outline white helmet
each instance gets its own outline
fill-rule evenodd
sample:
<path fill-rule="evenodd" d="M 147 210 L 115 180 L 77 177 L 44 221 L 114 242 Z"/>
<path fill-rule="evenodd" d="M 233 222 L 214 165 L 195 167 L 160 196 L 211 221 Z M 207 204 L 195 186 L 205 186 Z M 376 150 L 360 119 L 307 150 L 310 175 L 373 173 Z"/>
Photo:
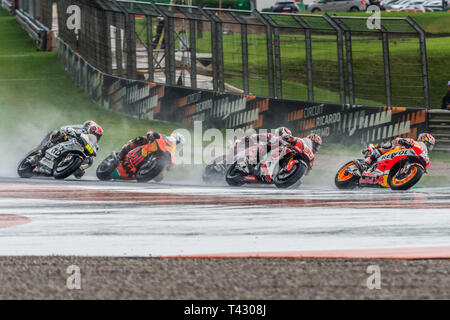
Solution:
<path fill-rule="evenodd" d="M 172 133 L 170 137 L 172 137 L 174 139 L 177 149 L 180 150 L 183 148 L 185 141 L 185 139 L 183 135 L 179 133 L 175 132 L 173 133 Z"/>

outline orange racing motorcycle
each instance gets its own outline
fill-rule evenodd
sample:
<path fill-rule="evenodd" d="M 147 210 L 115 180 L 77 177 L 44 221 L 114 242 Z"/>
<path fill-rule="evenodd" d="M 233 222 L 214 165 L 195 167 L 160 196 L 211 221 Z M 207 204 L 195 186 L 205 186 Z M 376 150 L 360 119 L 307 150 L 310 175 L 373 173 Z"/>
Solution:
<path fill-rule="evenodd" d="M 163 180 L 163 170 L 175 165 L 176 147 L 175 143 L 162 134 L 159 138 L 152 142 L 144 145 L 135 147 L 125 156 L 123 160 L 119 160 L 118 153 L 114 152 L 104 160 L 100 164 L 97 169 L 96 174 L 99 180 L 105 181 L 114 179 L 125 180 L 136 180 L 139 182 L 148 182 L 152 180 L 159 182 Z"/>
<path fill-rule="evenodd" d="M 353 160 L 347 163 L 339 169 L 335 177 L 335 184 L 340 189 L 352 189 L 356 187 L 375 187 L 390 188 L 393 190 L 406 190 L 414 186 L 421 178 L 423 174 L 427 172 L 430 164 L 428 153 L 424 147 L 416 141 L 410 149 L 403 146 L 398 146 L 380 156 L 375 164 L 361 172 L 359 168 L 364 167 L 364 159 L 359 159 Z M 359 165 L 355 164 L 359 161 Z"/>

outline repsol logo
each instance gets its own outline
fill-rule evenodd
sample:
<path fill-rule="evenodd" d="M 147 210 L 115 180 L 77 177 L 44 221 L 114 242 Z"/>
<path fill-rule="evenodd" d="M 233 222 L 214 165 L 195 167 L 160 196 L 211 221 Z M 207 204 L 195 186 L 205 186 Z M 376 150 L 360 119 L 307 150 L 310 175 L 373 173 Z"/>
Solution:
<path fill-rule="evenodd" d="M 399 151 L 392 153 L 387 154 L 382 156 L 380 159 L 381 160 L 391 159 L 397 156 L 406 155 L 407 155 L 408 151 L 409 150 L 401 150 L 403 151 Z"/>
<path fill-rule="evenodd" d="M 339 113 L 335 113 L 331 114 L 322 116 L 316 118 L 316 125 L 317 127 L 331 124 L 342 121 L 341 120 L 341 114 Z"/>
<path fill-rule="evenodd" d="M 313 116 L 317 116 L 323 113 L 324 109 L 324 105 L 323 104 L 319 105 L 310 107 L 304 109 L 304 115 L 303 113 L 304 118 L 313 117 Z"/>

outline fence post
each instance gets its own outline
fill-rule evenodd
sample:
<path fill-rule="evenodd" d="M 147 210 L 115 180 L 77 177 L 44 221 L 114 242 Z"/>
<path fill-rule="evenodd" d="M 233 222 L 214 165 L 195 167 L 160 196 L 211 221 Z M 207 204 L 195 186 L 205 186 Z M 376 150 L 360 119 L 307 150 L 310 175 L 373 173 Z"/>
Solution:
<path fill-rule="evenodd" d="M 305 46 L 306 54 L 307 74 L 308 96 L 308 101 L 314 101 L 314 96 L 313 73 L 312 49 L 311 39 L 312 37 L 311 27 L 298 15 L 294 15 L 293 17 L 305 31 Z"/>
<path fill-rule="evenodd" d="M 426 109 L 430 109 L 429 85 L 428 70 L 427 56 L 426 45 L 426 39 L 424 30 L 409 16 L 407 16 L 406 19 L 410 25 L 414 28 L 419 35 L 421 57 L 422 73 L 423 86 L 424 102 Z"/>
<path fill-rule="evenodd" d="M 238 15 L 231 11 L 231 15 L 240 23 L 241 31 L 241 40 L 242 58 L 243 86 L 244 92 L 245 94 L 249 94 L 249 79 L 248 56 L 248 40 L 247 25 L 245 20 Z"/>
<path fill-rule="evenodd" d="M 112 74 L 112 59 L 111 38 L 111 31 L 112 17 L 112 13 L 108 11 L 105 12 L 105 16 L 106 22 L 105 20 L 106 25 L 104 29 L 106 33 L 106 44 L 104 48 L 104 53 L 106 68 L 106 73 L 111 74 Z"/>
<path fill-rule="evenodd" d="M 190 73 L 191 87 L 193 88 L 197 88 L 197 80 L 196 51 L 197 50 L 196 45 L 196 21 L 193 19 L 189 19 L 189 23 L 190 37 L 189 41 L 190 53 Z"/>
<path fill-rule="evenodd" d="M 385 81 L 386 101 L 386 105 L 388 106 L 392 106 L 392 87 L 390 71 L 390 62 L 389 39 L 389 35 L 387 30 L 382 26 L 381 25 L 380 31 L 382 34 L 382 39 L 383 57 L 384 69 Z"/>
<path fill-rule="evenodd" d="M 274 74 L 273 53 L 272 30 L 271 26 L 266 20 L 257 10 L 252 11 L 252 13 L 257 19 L 265 25 L 266 29 L 266 33 L 267 55 L 268 77 L 268 83 L 269 89 L 268 87 L 269 92 L 268 96 L 272 98 L 276 97 L 275 96 L 274 91 Z"/>
<path fill-rule="evenodd" d="M 340 87 L 340 101 L 341 105 L 346 103 L 345 84 L 344 63 L 343 44 L 343 40 L 342 31 L 338 24 L 335 23 L 327 13 L 324 13 L 323 18 L 336 30 L 337 36 L 337 49 L 338 63 L 338 67 Z"/>
<path fill-rule="evenodd" d="M 128 13 L 125 17 L 125 26 L 127 37 L 126 42 L 127 40 L 127 61 L 126 65 L 127 71 L 127 77 L 131 79 L 136 79 L 136 50 L 135 27 L 135 19 L 134 14 Z"/>
<path fill-rule="evenodd" d="M 149 74 L 148 81 L 153 82 L 154 82 L 154 70 L 153 65 L 154 61 L 153 52 L 153 33 L 152 29 L 153 25 L 152 18 L 151 16 L 146 16 L 146 20 L 147 32 L 146 36 L 147 38 L 147 47 L 148 67 L 148 72 Z"/>
<path fill-rule="evenodd" d="M 115 39 L 116 59 L 116 63 L 117 71 L 116 71 L 119 76 L 123 75 L 123 63 L 122 48 L 121 21 L 121 14 L 115 12 L 114 15 L 114 21 L 116 29 L 115 30 Z"/>
<path fill-rule="evenodd" d="M 173 33 L 174 31 L 174 27 L 173 18 L 168 16 L 163 10 L 159 8 L 157 4 L 150 2 L 150 3 L 157 12 L 163 16 L 164 20 L 164 41 L 165 55 L 164 59 L 165 63 L 165 68 L 166 84 L 174 85 L 176 84 L 175 55 L 175 49 Z"/>
<path fill-rule="evenodd" d="M 200 8 L 201 12 L 210 20 L 211 26 L 211 39 L 212 55 L 213 77 L 213 88 L 215 91 L 224 92 L 224 71 L 223 50 L 222 35 L 223 37 L 221 21 L 213 14 L 208 11 L 204 10 Z"/>
<path fill-rule="evenodd" d="M 348 90 L 349 100 L 349 104 L 353 105 L 355 104 L 354 85 L 353 70 L 352 47 L 351 30 L 338 18 L 332 17 L 332 20 L 334 20 L 344 32 L 346 53 L 347 76 L 348 82 L 347 80 Z"/>

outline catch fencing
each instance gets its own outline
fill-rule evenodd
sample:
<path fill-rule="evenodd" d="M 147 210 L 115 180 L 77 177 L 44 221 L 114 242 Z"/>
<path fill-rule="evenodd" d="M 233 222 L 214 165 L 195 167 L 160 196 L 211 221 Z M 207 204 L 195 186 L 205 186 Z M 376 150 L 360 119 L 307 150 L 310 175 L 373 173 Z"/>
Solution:
<path fill-rule="evenodd" d="M 398 136 L 415 138 L 427 129 L 426 115 L 428 110 L 413 108 L 376 107 L 323 103 L 259 97 L 248 95 L 172 86 L 143 81 L 126 79 L 104 73 L 88 63 L 81 55 L 75 53 L 69 45 L 61 41 L 58 50 L 58 57 L 60 62 L 71 76 L 77 85 L 90 95 L 98 104 L 109 110 L 128 114 L 139 119 L 156 119 L 189 124 L 199 120 L 206 127 L 241 129 L 245 131 L 250 128 L 259 129 L 269 129 L 287 125 L 298 136 L 304 136 L 310 133 L 320 134 L 325 142 L 364 145 L 368 143 L 387 141 Z"/>
<path fill-rule="evenodd" d="M 90 63 L 104 72 L 131 79 L 144 80 L 163 84 L 255 95 L 264 97 L 363 105 L 376 105 L 429 108 L 430 104 L 425 32 L 410 18 L 378 18 L 346 17 L 310 14 L 283 14 L 195 7 L 120 0 L 59 0 L 58 5 L 59 36 Z M 67 28 L 67 7 L 77 5 L 81 10 L 81 22 L 79 31 Z"/>

